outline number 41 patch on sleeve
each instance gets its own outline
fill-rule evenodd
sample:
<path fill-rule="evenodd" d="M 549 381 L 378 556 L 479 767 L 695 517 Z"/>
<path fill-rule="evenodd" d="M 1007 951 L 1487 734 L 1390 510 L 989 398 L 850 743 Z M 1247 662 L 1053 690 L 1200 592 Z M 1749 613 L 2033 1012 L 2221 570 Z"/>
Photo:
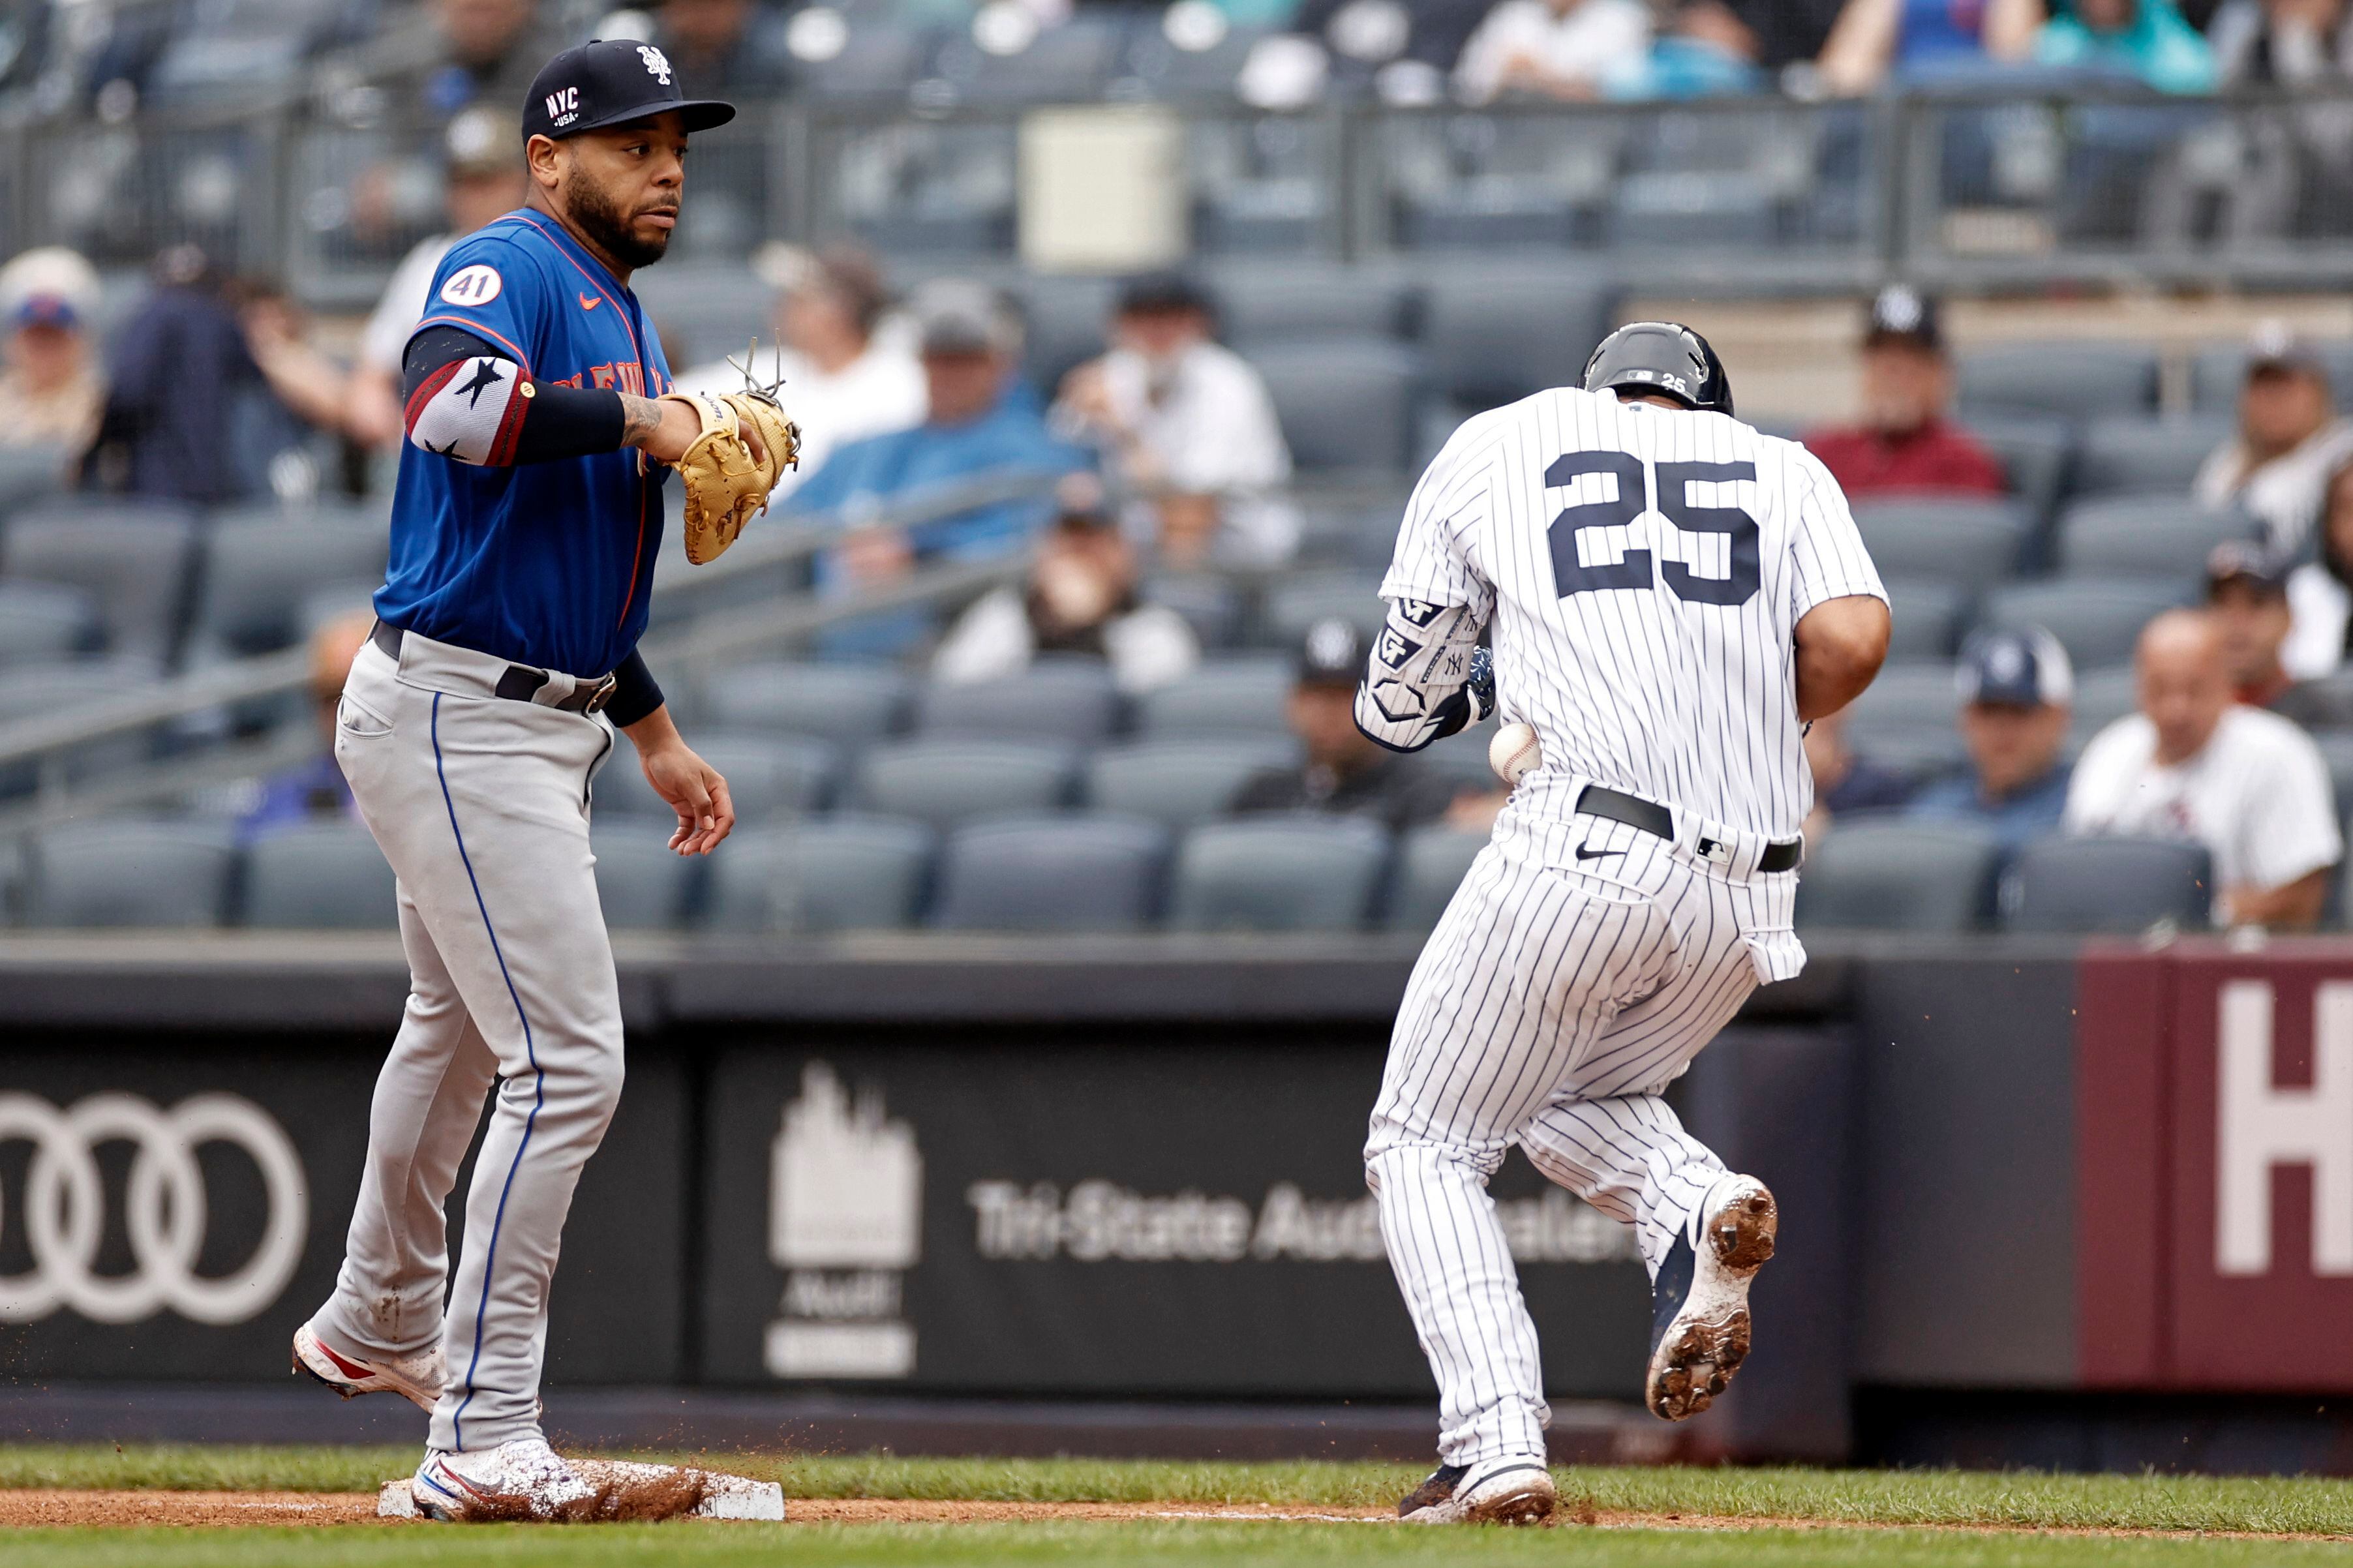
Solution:
<path fill-rule="evenodd" d="M 481 306 L 497 299 L 502 289 L 502 279 L 496 268 L 478 263 L 461 268 L 446 280 L 439 292 L 440 299 L 447 303 L 460 306 Z"/>

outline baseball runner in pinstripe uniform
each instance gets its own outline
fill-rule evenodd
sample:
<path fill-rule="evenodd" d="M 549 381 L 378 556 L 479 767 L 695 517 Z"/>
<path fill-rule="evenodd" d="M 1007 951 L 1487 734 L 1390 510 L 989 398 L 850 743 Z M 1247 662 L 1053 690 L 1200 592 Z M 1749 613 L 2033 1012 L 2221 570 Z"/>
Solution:
<path fill-rule="evenodd" d="M 1661 1095 L 1760 984 L 1794 977 L 1805 960 L 1790 918 L 1810 790 L 1801 726 L 1852 700 L 1878 671 L 1890 627 L 1884 591 L 1835 481 L 1806 450 L 1736 422 L 1722 364 L 1700 335 L 1671 323 L 1635 323 L 1604 341 L 1578 389 L 1551 390 L 1467 421 L 1433 462 L 1414 492 L 1382 591 L 1391 608 L 1356 703 L 1359 727 L 1387 746 L 1416 750 L 1493 710 L 1532 728 L 1541 749 L 1419 960 L 1399 1013 L 1365 1156 L 1391 1261 L 1441 1392 L 1440 1468 L 1399 1507 L 1409 1520 L 1535 1522 L 1552 1510 L 1539 1349 L 1485 1183 L 1514 1142 L 1553 1181 L 1634 1227 L 1655 1285 L 1647 1404 L 1669 1421 L 1705 1409 L 1748 1352 L 1747 1284 L 1773 1249 L 1778 1216 L 1771 1193 L 1688 1136 Z"/>

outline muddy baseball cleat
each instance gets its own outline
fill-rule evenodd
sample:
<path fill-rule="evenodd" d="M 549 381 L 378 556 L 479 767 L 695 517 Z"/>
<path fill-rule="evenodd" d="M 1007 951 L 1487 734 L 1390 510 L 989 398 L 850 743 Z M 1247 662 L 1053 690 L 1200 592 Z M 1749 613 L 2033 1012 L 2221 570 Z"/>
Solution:
<path fill-rule="evenodd" d="M 1749 1352 L 1752 1323 L 1746 1298 L 1752 1279 L 1774 1251 L 1778 1224 L 1776 1201 L 1761 1182 L 1746 1175 L 1727 1174 L 1715 1181 L 1660 1268 L 1654 1283 L 1654 1316 L 1645 1401 L 1655 1416 L 1679 1422 L 1704 1410 L 1723 1392 Z"/>
<path fill-rule="evenodd" d="M 566 1517 L 571 1509 L 592 1500 L 596 1491 L 541 1438 L 522 1438 L 486 1449 L 461 1452 L 428 1450 L 411 1480 L 411 1493 L 418 1512 L 443 1522 L 551 1521 Z"/>
<path fill-rule="evenodd" d="M 294 1331 L 291 1351 L 293 1370 L 309 1375 L 346 1399 L 380 1392 L 397 1393 L 430 1415 L 448 1379 L 441 1347 L 438 1342 L 420 1352 L 396 1357 L 362 1357 L 346 1355 L 328 1346 L 307 1322 Z"/>
<path fill-rule="evenodd" d="M 533 1437 L 472 1453 L 429 1451 L 415 1475 L 385 1482 L 379 1493 L 378 1517 L 460 1522 L 612 1523 L 687 1519 L 780 1522 L 786 1516 L 781 1484 L 691 1468 L 592 1458 L 567 1459 L 558 1456 L 542 1440 Z"/>
<path fill-rule="evenodd" d="M 1529 1525 L 1545 1523 L 1555 1509 L 1557 1495 L 1546 1466 L 1538 1461 L 1513 1460 L 1476 1467 L 1443 1465 L 1397 1505 L 1401 1521 L 1417 1523 L 1475 1523 Z"/>

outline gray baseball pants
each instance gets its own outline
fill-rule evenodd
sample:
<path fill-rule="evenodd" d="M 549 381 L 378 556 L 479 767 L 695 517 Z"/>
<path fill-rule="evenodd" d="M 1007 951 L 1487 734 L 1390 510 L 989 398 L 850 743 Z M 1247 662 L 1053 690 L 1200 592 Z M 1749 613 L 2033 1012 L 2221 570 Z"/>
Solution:
<path fill-rule="evenodd" d="M 362 815 L 398 879 L 400 927 L 413 980 L 404 1018 L 374 1093 L 367 1158 L 336 1291 L 317 1323 L 353 1352 L 413 1352 L 441 1338 L 450 1378 L 430 1423 L 434 1448 L 479 1449 L 537 1435 L 550 1279 L 578 1174 L 607 1129 L 623 1083 L 623 1042 L 616 973 L 593 874 L 587 801 L 591 777 L 615 743 L 607 721 L 548 706 L 573 689 L 569 677 L 555 675 L 531 703 L 491 695 L 505 662 L 407 634 L 398 664 L 372 644 L 360 651 L 339 709 L 334 749 Z M 444 1206 L 494 1084 L 497 1098 L 468 1197 L 461 1267 L 449 1280 Z"/>

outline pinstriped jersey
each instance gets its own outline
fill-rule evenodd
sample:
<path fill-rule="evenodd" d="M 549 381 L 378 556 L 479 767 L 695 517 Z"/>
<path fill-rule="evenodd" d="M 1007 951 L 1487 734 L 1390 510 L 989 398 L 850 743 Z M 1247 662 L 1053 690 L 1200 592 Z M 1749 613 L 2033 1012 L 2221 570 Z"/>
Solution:
<path fill-rule="evenodd" d="M 1573 816 L 1576 790 L 1589 781 L 1778 839 L 1798 833 L 1813 799 L 1794 693 L 1793 628 L 1817 603 L 1846 595 L 1886 596 L 1841 489 L 1822 465 L 1796 443 L 1766 436 L 1727 416 L 1620 402 L 1613 395 L 1556 388 L 1470 419 L 1447 444 L 1413 491 L 1382 595 L 1430 606 L 1459 606 L 1491 627 L 1501 718 L 1535 728 L 1544 762 L 1516 790 L 1510 815 L 1528 826 Z"/>

